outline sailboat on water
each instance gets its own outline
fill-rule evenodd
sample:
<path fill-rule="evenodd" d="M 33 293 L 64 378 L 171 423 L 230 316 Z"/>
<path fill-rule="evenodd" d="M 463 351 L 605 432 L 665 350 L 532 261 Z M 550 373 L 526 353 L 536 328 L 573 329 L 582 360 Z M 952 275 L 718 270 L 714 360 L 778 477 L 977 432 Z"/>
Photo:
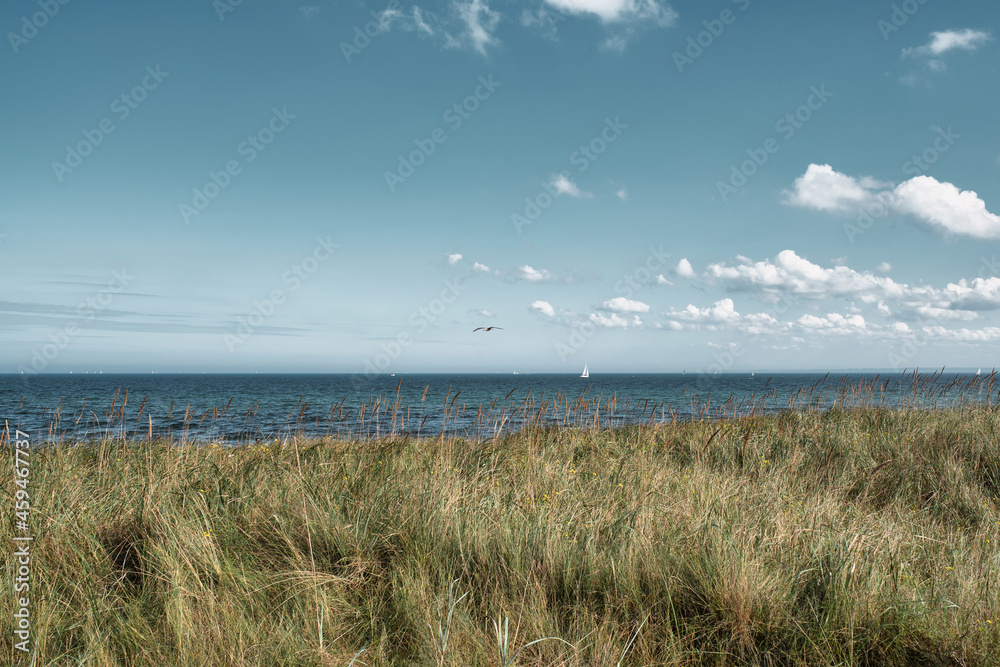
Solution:
<path fill-rule="evenodd" d="M 587 365 L 586 363 L 582 373 L 580 377 L 583 378 L 589 378 L 589 370 Z"/>

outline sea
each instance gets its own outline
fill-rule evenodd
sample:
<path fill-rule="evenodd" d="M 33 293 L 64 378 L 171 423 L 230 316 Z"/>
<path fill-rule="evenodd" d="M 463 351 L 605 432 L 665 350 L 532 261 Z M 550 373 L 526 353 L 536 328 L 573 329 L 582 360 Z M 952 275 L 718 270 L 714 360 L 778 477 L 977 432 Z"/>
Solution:
<path fill-rule="evenodd" d="M 85 442 L 107 438 L 166 439 L 235 445 L 293 437 L 380 437 L 387 436 L 488 438 L 518 430 L 532 423 L 589 428 L 774 414 L 790 408 L 824 410 L 834 407 L 939 408 L 971 403 L 997 403 L 996 373 L 938 373 L 844 373 L 592 374 L 588 378 L 566 374 L 246 374 L 74 374 L 0 375 L 0 438 L 9 438 L 17 429 L 28 434 L 34 443 Z"/>

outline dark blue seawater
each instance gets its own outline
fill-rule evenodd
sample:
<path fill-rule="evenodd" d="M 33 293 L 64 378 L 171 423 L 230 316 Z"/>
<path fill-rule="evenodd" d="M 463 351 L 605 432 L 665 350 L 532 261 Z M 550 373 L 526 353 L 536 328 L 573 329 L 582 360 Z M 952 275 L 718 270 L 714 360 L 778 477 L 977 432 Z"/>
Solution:
<path fill-rule="evenodd" d="M 767 374 L 595 374 L 586 379 L 567 374 L 400 374 L 366 378 L 343 374 L 120 374 L 0 375 L 0 429 L 28 431 L 35 443 L 117 437 L 143 438 L 167 436 L 201 441 L 236 443 L 303 435 L 380 436 L 399 432 L 415 436 L 460 435 L 479 438 L 515 430 L 530 421 L 581 426 L 604 426 L 775 413 L 791 406 L 825 409 L 835 404 L 938 407 L 964 402 L 996 401 L 995 375 L 831 374 L 791 373 Z"/>

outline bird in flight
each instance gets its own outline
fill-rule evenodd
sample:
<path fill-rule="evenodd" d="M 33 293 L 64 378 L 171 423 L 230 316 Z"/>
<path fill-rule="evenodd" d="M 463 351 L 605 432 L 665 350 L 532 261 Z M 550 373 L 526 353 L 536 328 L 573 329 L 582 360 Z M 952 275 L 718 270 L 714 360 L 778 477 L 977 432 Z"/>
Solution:
<path fill-rule="evenodd" d="M 494 329 L 503 330 L 502 328 L 494 326 L 489 326 L 491 327 L 480 327 L 473 330 L 473 332 L 474 332 L 482 330 L 488 332 L 494 330 Z"/>

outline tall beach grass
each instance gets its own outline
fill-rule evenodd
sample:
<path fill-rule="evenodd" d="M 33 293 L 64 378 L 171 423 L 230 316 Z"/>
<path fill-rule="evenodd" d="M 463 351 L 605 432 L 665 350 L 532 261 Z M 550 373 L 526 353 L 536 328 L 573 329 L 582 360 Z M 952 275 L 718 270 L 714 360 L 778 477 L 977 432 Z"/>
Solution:
<path fill-rule="evenodd" d="M 31 656 L 14 651 L 14 598 L 5 594 L 0 610 L 0 660 L 39 665 L 666 665 L 900 665 L 1000 666 L 1000 412 L 989 404 L 945 409 L 842 407 L 821 411 L 795 406 L 782 414 L 604 428 L 529 423 L 519 431 L 480 439 L 394 435 L 359 439 L 290 437 L 238 447 L 166 439 L 104 438 L 83 444 L 68 441 L 31 450 Z M 11 592 L 17 565 L 11 556 L 2 559 L 6 586 Z M 13 474 L 1 505 L 13 516 Z M 13 522 L 5 521 L 2 543 L 12 545 Z"/>

